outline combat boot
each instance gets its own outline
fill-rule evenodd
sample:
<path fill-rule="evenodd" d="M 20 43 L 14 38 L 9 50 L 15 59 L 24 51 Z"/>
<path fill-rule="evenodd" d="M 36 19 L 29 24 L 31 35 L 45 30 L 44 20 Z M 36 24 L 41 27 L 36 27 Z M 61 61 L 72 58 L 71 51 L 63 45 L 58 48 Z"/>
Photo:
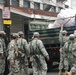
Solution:
<path fill-rule="evenodd" d="M 59 71 L 59 75 L 62 75 L 62 71 L 60 69 Z"/>
<path fill-rule="evenodd" d="M 65 73 L 68 75 L 73 75 L 71 71 L 69 72 Z"/>

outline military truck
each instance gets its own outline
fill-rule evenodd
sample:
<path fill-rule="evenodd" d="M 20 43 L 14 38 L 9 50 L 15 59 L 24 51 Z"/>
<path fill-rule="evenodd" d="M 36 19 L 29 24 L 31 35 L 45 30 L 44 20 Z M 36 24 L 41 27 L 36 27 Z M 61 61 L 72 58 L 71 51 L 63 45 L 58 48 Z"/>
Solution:
<path fill-rule="evenodd" d="M 42 23 L 36 22 L 31 22 L 30 25 L 30 30 L 28 32 L 28 41 L 30 41 L 34 32 L 39 32 L 40 34 L 40 38 L 43 42 L 46 49 L 50 56 L 50 61 L 48 62 L 47 60 L 48 67 L 48 71 L 50 71 L 55 68 L 58 67 L 60 59 L 60 55 L 59 51 L 60 47 L 59 36 L 60 28 L 47 29 L 47 27 L 48 23 L 45 23 L 42 25 Z M 73 33 L 76 28 L 76 26 L 72 26 L 70 27 L 64 27 L 63 29 L 68 31 L 68 35 L 72 33 Z M 44 27 L 41 28 L 43 29 L 37 29 L 36 25 L 37 27 L 37 25 L 41 26 L 41 25 L 44 26 Z M 46 25 L 47 26 L 45 26 L 45 25 Z M 35 27 L 36 27 L 36 28 L 35 29 Z"/>

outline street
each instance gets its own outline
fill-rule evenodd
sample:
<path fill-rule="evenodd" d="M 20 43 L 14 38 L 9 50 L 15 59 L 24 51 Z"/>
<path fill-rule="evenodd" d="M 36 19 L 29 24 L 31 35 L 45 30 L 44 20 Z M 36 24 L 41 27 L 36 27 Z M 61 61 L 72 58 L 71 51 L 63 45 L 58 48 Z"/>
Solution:
<path fill-rule="evenodd" d="M 58 75 L 58 69 L 55 69 L 50 72 L 47 72 L 47 75 Z M 29 70 L 32 72 L 32 69 Z M 31 73 L 30 75 L 32 75 Z"/>
<path fill-rule="evenodd" d="M 54 69 L 48 72 L 47 75 L 58 75 L 58 68 Z"/>
<path fill-rule="evenodd" d="M 58 75 L 58 72 L 48 72 L 48 74 L 46 75 Z"/>

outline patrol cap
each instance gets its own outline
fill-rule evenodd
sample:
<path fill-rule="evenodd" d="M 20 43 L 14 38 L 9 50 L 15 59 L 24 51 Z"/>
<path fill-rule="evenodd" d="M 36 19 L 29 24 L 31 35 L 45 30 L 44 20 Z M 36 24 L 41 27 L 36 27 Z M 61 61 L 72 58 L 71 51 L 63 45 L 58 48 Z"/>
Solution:
<path fill-rule="evenodd" d="M 5 31 L 0 31 L 0 34 L 6 34 Z"/>
<path fill-rule="evenodd" d="M 12 36 L 14 38 L 19 37 L 18 33 L 13 33 Z"/>
<path fill-rule="evenodd" d="M 34 32 L 33 34 L 33 38 L 35 36 L 39 36 L 40 35 L 39 32 Z"/>
<path fill-rule="evenodd" d="M 63 33 L 61 34 L 67 34 L 67 31 L 65 30 L 61 32 Z"/>
<path fill-rule="evenodd" d="M 21 31 L 18 32 L 19 36 L 25 34 Z"/>
<path fill-rule="evenodd" d="M 69 40 L 74 40 L 75 39 L 75 35 L 74 34 L 70 34 L 69 36 Z"/>

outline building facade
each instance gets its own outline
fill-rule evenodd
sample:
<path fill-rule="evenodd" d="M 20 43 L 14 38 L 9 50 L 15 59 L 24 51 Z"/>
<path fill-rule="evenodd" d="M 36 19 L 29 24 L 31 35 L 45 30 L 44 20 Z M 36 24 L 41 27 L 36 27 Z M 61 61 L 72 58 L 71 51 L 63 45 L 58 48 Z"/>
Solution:
<path fill-rule="evenodd" d="M 57 15 L 59 11 L 65 7 L 66 6 L 62 3 L 66 0 L 10 0 L 10 8 L 11 16 L 12 24 L 10 26 L 10 31 L 13 32 L 17 32 L 21 30 L 25 32 L 27 35 L 28 28 L 29 26 L 28 25 L 29 21 L 38 20 L 36 21 L 47 22 L 45 21 L 53 22 L 56 18 Z M 2 12 L 4 1 L 5 0 L 0 0 L 0 30 L 3 30 L 3 25 Z"/>
<path fill-rule="evenodd" d="M 71 0 L 71 6 L 75 11 L 76 14 L 76 0 Z"/>

